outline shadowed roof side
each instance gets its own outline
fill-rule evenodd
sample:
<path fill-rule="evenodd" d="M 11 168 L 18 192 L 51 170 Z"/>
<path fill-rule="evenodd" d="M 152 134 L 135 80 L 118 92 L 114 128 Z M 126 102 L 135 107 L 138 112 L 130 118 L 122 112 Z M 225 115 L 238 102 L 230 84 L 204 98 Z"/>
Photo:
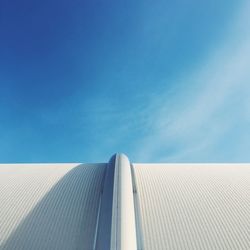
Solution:
<path fill-rule="evenodd" d="M 106 164 L 9 164 L 3 165 L 0 165 L 0 220 L 1 224 L 0 231 L 0 249 L 16 249 L 20 250 L 35 249 L 58 249 L 62 250 L 67 249 L 91 249 L 94 242 L 102 181 Z"/>

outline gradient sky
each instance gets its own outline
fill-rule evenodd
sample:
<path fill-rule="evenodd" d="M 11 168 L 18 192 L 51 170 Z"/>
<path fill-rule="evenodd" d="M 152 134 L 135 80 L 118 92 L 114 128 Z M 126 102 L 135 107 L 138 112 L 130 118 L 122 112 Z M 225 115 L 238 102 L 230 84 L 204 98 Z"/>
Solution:
<path fill-rule="evenodd" d="M 106 162 L 114 152 L 125 152 L 133 162 L 250 162 L 250 2 L 241 0 L 175 0 L 146 0 L 142 1 L 126 0 L 45 0 L 41 1 L 27 0 L 0 0 L 0 162 Z"/>

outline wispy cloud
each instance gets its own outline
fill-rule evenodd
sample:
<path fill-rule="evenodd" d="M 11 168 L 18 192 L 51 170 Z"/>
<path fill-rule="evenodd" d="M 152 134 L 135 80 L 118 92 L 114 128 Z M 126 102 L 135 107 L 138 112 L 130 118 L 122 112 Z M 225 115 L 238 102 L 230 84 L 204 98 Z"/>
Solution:
<path fill-rule="evenodd" d="M 250 135 L 250 131 L 247 127 L 250 123 L 250 73 L 249 69 L 250 61 L 250 34 L 247 29 L 250 22 L 250 4 L 245 4 L 229 31 L 225 36 L 223 40 L 211 54 L 209 58 L 206 58 L 200 66 L 181 79 L 175 79 L 176 82 L 180 81 L 173 93 L 167 92 L 160 95 L 156 99 L 152 100 L 150 109 L 145 111 L 149 119 L 154 121 L 150 126 L 150 131 L 147 135 L 137 147 L 135 156 L 138 160 L 149 161 L 156 158 L 160 161 L 246 161 L 250 159 L 247 154 L 243 155 L 239 152 L 245 151 L 246 143 L 250 146 L 246 139 Z M 151 110 L 153 105 L 156 110 Z M 231 143 L 231 149 L 228 144 Z M 227 140 L 231 137 L 231 141 Z"/>

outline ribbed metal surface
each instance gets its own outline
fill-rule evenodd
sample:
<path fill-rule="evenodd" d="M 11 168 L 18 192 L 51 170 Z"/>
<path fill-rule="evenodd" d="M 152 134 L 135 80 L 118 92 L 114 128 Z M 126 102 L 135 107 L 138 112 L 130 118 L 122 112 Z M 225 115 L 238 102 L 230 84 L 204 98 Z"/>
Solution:
<path fill-rule="evenodd" d="M 139 200 L 142 234 L 144 249 L 148 250 L 167 249 L 198 249 L 207 249 L 211 250 L 216 249 L 250 250 L 250 165 L 238 164 L 134 164 L 134 169 L 137 186 L 137 193 Z"/>
<path fill-rule="evenodd" d="M 112 230 L 113 202 L 114 180 L 116 161 L 116 155 L 113 155 L 110 160 L 107 166 L 105 173 L 105 177 L 103 182 L 101 199 L 100 208 L 99 218 L 97 231 L 96 232 L 97 234 L 95 246 L 96 246 L 96 250 L 110 250 L 111 248 L 111 241 L 112 235 L 111 230 Z"/>
<path fill-rule="evenodd" d="M 102 179 L 106 164 L 39 164 L 21 165 L 23 164 L 9 165 L 0 165 L 0 249 L 14 250 L 43 249 L 63 250 L 70 249 L 84 249 L 89 250 L 93 248 L 96 226 Z"/>

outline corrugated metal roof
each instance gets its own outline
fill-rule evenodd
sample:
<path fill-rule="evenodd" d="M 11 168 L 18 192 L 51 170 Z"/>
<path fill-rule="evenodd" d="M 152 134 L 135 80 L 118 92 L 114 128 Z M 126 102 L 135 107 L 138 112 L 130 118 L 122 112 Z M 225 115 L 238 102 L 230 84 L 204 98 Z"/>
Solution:
<path fill-rule="evenodd" d="M 52 249 L 69 250 L 74 249 L 91 250 L 114 250 L 154 250 L 177 249 L 181 250 L 206 249 L 233 249 L 250 250 L 250 164 L 131 164 L 126 156 L 122 154 L 115 154 L 108 164 L 10 164 L 0 165 L 0 249 L 10 250 L 17 249 Z"/>
<path fill-rule="evenodd" d="M 143 249 L 147 250 L 166 249 L 229 249 L 241 249 L 250 250 L 250 165 L 242 164 L 133 164 L 137 188 L 138 203 L 140 207 L 140 215 L 143 244 Z"/>
<path fill-rule="evenodd" d="M 106 164 L 36 164 L 20 165 L 0 165 L 0 249 L 21 249 L 25 250 L 32 249 L 36 250 L 43 249 L 92 249 L 95 235 L 96 226 L 100 195 L 101 184 Z"/>

